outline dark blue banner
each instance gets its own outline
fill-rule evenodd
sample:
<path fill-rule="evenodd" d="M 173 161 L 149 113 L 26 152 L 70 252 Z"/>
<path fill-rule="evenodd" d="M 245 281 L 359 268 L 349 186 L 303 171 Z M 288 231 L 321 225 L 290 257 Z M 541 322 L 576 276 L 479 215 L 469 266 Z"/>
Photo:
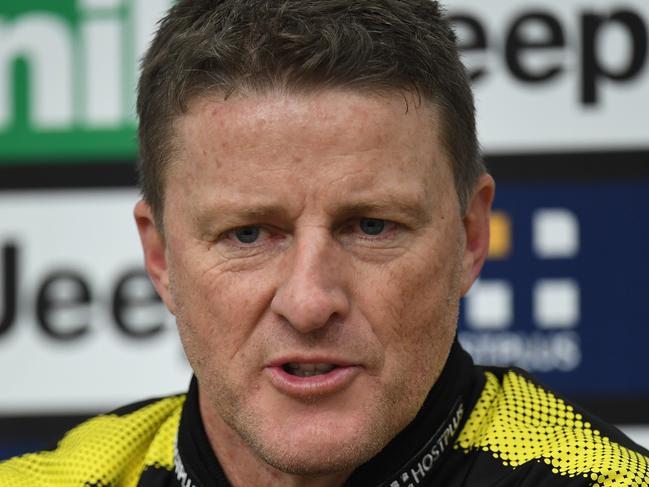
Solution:
<path fill-rule="evenodd" d="M 649 396 L 649 181 L 639 183 L 537 184 L 499 184 L 492 227 L 492 246 L 489 259 L 479 280 L 464 301 L 460 322 L 460 339 L 478 363 L 521 366 L 533 373 L 548 385 L 573 396 Z"/>

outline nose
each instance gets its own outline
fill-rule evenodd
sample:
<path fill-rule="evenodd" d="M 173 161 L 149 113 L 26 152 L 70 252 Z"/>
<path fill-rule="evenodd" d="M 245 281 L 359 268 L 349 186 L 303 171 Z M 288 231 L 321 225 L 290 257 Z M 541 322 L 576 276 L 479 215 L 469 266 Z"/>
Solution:
<path fill-rule="evenodd" d="M 310 235 L 302 235 L 296 238 L 294 246 L 288 254 L 285 271 L 271 303 L 271 311 L 282 317 L 295 329 L 302 333 L 309 333 L 324 327 L 333 320 L 343 318 L 348 314 L 350 306 L 347 294 L 342 284 L 343 269 L 341 260 L 337 258 L 336 244 L 327 237 L 313 233 Z"/>

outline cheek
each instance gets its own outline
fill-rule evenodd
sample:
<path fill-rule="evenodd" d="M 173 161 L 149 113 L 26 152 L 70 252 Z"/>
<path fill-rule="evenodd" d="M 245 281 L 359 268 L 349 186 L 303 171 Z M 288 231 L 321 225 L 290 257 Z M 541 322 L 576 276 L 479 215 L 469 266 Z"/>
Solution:
<path fill-rule="evenodd" d="M 381 344 L 384 361 L 380 374 L 383 392 L 390 409 L 401 411 L 401 415 L 393 417 L 399 429 L 412 419 L 421 406 L 429 390 L 437 379 L 446 360 L 455 334 L 459 296 L 457 251 L 449 254 L 444 253 L 445 258 L 423 258 L 413 255 L 409 258 L 385 267 L 379 272 L 368 272 L 363 275 L 364 281 L 362 299 L 358 301 L 358 305 L 366 320 L 370 323 L 373 333 Z"/>
<path fill-rule="evenodd" d="M 383 270 L 380 277 L 369 288 L 379 289 L 377 305 L 382 310 L 383 332 L 391 334 L 388 343 L 418 343 L 423 340 L 429 344 L 431 338 L 437 338 L 447 333 L 449 328 L 453 328 L 456 320 L 455 311 L 459 297 L 459 284 L 458 280 L 459 266 L 455 252 L 445 254 L 447 258 L 435 258 L 412 255 Z"/>
<path fill-rule="evenodd" d="M 181 337 L 193 359 L 203 362 L 233 360 L 237 355 L 241 354 L 263 315 L 269 286 L 261 276 L 242 273 L 222 272 L 218 267 L 213 267 L 203 264 L 211 262 L 209 252 L 196 252 L 192 255 L 184 254 L 174 259 L 170 272 L 171 291 L 176 305 L 176 316 Z"/>

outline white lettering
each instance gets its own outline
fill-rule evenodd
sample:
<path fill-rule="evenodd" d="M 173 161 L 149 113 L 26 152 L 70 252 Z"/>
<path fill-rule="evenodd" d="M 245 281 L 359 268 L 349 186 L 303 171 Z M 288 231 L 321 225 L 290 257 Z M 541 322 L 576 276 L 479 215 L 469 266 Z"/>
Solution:
<path fill-rule="evenodd" d="M 108 127 L 118 125 L 123 121 L 123 64 L 121 54 L 122 50 L 123 28 L 120 20 L 101 18 L 85 21 L 80 29 L 84 54 L 85 120 L 91 127 Z"/>
<path fill-rule="evenodd" d="M 410 474 L 417 485 L 420 484 L 442 454 L 457 431 L 464 412 L 463 404 L 458 402 L 453 415 L 445 426 L 443 430 L 439 431 L 429 440 L 430 449 L 421 457 L 415 457 L 411 461 L 405 468 L 407 470 L 400 474 L 402 484 L 395 480 L 391 483 L 390 487 L 400 487 L 410 480 Z M 414 487 L 411 482 L 407 487 Z M 415 466 L 411 468 L 411 465 L 416 462 Z"/>
<path fill-rule="evenodd" d="M 177 439 L 174 448 L 174 459 L 175 467 L 174 467 L 177 479 L 182 487 L 196 487 L 187 473 L 181 457 L 180 456 L 177 445 Z"/>
<path fill-rule="evenodd" d="M 12 23 L 0 21 L 0 129 L 7 126 L 13 122 L 13 112 L 17 107 L 12 106 L 13 94 L 13 73 L 14 61 L 19 58 L 26 59 L 30 77 L 29 109 L 31 122 L 39 129 L 59 129 L 71 126 L 73 119 L 73 74 L 72 38 L 67 24 L 57 16 L 39 13 L 22 16 Z"/>
<path fill-rule="evenodd" d="M 425 471 L 429 471 L 432 467 L 434 461 L 433 457 L 431 453 L 427 453 L 424 457 L 421 462 Z"/>
<path fill-rule="evenodd" d="M 112 128 L 135 121 L 135 84 L 138 76 L 139 60 L 150 42 L 156 21 L 170 6 L 173 0 L 132 0 L 126 18 L 121 8 L 122 0 L 79 0 L 79 29 L 76 33 L 65 19 L 57 15 L 40 13 L 25 14 L 10 22 L 0 19 L 0 131 L 13 124 L 18 111 L 29 110 L 29 122 L 36 130 L 58 130 L 69 129 L 79 122 L 91 128 Z M 29 99 L 16 106 L 14 65 L 17 59 L 25 59 L 28 67 Z M 125 45 L 127 39 L 132 39 L 133 44 Z M 75 42 L 81 47 L 74 50 Z"/>
<path fill-rule="evenodd" d="M 412 476 L 418 485 L 425 476 L 425 472 L 422 467 L 421 463 L 417 463 L 416 467 L 410 470 Z"/>
<path fill-rule="evenodd" d="M 517 366 L 532 372 L 546 372 L 556 370 L 565 372 L 574 370 L 581 364 L 581 353 L 580 338 L 578 334 L 571 332 L 535 332 L 531 333 L 523 332 L 499 332 L 495 333 L 463 332 L 459 334 L 460 341 L 464 347 L 472 356 L 476 362 L 506 367 L 511 366 Z"/>

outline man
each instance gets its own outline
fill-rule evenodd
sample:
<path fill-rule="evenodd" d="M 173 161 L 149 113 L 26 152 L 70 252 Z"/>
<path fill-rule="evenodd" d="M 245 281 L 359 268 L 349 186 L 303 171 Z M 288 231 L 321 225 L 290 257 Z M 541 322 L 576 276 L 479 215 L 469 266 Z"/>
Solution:
<path fill-rule="evenodd" d="M 425 0 L 342 1 L 190 0 L 179 2 L 163 21 L 143 64 L 139 90 L 142 201 L 134 208 L 148 272 L 163 301 L 176 318 L 183 345 L 195 375 L 188 394 L 141 403 L 89 421 L 67 434 L 54 451 L 12 459 L 0 468 L 0 485 L 279 486 L 456 486 L 646 485 L 649 481 L 647 452 L 607 425 L 597 422 L 518 371 L 475 367 L 455 339 L 459 301 L 479 274 L 487 251 L 489 213 L 495 186 L 479 159 L 471 93 L 448 26 L 435 3 Z"/>

